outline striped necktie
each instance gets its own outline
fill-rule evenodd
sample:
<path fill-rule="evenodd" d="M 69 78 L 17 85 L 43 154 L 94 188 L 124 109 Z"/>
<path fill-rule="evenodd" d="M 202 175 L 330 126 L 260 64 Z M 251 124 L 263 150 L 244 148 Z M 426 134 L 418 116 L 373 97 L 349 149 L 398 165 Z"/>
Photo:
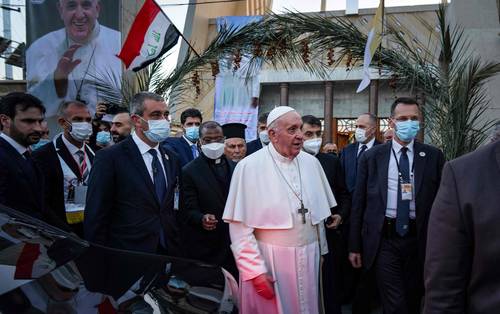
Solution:
<path fill-rule="evenodd" d="M 82 182 L 85 182 L 88 176 L 89 171 L 87 166 L 86 157 L 85 159 L 86 155 L 83 150 L 79 150 L 75 153 L 78 155 L 80 174 L 81 174 Z"/>

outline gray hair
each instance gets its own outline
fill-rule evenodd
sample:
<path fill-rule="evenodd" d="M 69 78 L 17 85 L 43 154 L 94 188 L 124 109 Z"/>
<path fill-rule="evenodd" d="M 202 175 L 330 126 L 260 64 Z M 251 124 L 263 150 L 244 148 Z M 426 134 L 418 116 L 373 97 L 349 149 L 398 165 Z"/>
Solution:
<path fill-rule="evenodd" d="M 141 116 L 144 114 L 144 103 L 146 100 L 161 101 L 165 101 L 165 99 L 161 96 L 155 93 L 151 92 L 140 92 L 136 94 L 135 94 L 132 99 L 130 103 L 131 111 L 134 114 Z"/>
<path fill-rule="evenodd" d="M 86 103 L 76 100 L 70 100 L 68 101 L 64 101 L 61 105 L 59 111 L 59 116 L 62 117 L 66 118 L 67 116 L 67 109 L 72 105 L 73 105 L 80 108 L 84 108 L 88 110 L 88 106 Z"/>
<path fill-rule="evenodd" d="M 367 112 L 368 113 L 364 113 L 360 115 L 360 117 L 365 115 L 368 116 L 370 123 L 370 124 L 375 125 L 377 124 L 377 116 L 371 113 Z"/>

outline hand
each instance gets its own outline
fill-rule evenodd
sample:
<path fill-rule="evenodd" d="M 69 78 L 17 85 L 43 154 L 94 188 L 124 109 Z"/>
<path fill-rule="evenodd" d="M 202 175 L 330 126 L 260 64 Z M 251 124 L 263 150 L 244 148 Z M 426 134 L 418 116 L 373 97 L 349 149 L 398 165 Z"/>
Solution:
<path fill-rule="evenodd" d="M 274 285 L 274 280 L 269 275 L 265 274 L 262 274 L 252 279 L 252 282 L 254 287 L 259 295 L 269 300 L 274 298 L 275 296 L 274 288 L 273 283 Z"/>
<path fill-rule="evenodd" d="M 350 261 L 353 268 L 360 268 L 362 267 L 362 263 L 361 254 L 359 253 L 349 253 L 349 261 Z"/>
<path fill-rule="evenodd" d="M 202 226 L 205 230 L 210 231 L 215 230 L 217 225 L 218 221 L 214 215 L 210 214 L 205 214 L 202 219 Z"/>
<path fill-rule="evenodd" d="M 96 106 L 96 110 L 95 117 L 97 120 L 101 120 L 104 115 L 106 114 L 107 108 L 106 103 L 102 102 L 99 102 Z"/>
<path fill-rule="evenodd" d="M 326 225 L 326 227 L 330 229 L 334 229 L 338 228 L 338 227 L 342 222 L 342 217 L 340 215 L 336 214 L 332 215 L 331 214 L 332 222 L 332 223 Z"/>
<path fill-rule="evenodd" d="M 54 77 L 54 83 L 56 91 L 58 97 L 61 98 L 65 97 L 67 92 L 68 86 L 68 76 L 74 69 L 77 66 L 81 63 L 81 59 L 73 60 L 73 57 L 77 49 L 82 45 L 74 44 L 65 52 L 59 61 L 53 75 Z"/>

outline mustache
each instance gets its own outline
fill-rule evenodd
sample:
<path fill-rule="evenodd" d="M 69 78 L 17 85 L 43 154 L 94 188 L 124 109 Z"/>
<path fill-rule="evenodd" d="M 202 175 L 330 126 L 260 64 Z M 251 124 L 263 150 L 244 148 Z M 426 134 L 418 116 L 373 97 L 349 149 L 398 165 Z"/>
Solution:
<path fill-rule="evenodd" d="M 42 137 L 43 133 L 42 135 L 42 132 L 39 132 L 35 131 L 36 132 L 32 132 L 27 135 L 27 137 L 33 136 L 37 136 Z"/>

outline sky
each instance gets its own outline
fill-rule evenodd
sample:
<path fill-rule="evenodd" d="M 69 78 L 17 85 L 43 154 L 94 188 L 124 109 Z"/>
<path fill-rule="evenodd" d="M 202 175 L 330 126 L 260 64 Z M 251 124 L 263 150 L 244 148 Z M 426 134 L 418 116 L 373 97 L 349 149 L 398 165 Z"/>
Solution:
<path fill-rule="evenodd" d="M 189 0 L 157 0 L 157 1 L 175 26 L 182 32 L 184 29 L 185 20 L 188 6 L 183 4 L 189 3 Z M 19 42 L 24 42 L 26 39 L 26 31 L 25 27 L 26 19 L 24 4 L 26 0 L 0 0 L 4 3 L 10 1 L 10 5 L 21 7 L 21 12 L 17 12 L 11 11 L 11 18 L 12 24 L 11 31 L 13 40 Z M 287 10 L 293 10 L 305 12 L 319 11 L 321 0 L 273 0 L 273 11 L 278 12 L 282 12 Z M 432 4 L 440 3 L 441 0 L 385 0 L 386 7 L 397 6 Z M 180 45 L 180 41 L 169 53 L 164 65 L 164 70 L 168 72 L 172 70 L 176 64 Z M 345 0 L 327 0 L 327 10 L 345 10 Z M 359 8 L 370 8 L 378 6 L 380 0 L 359 0 Z M 0 80 L 5 78 L 5 66 L 2 58 L 0 61 Z M 14 67 L 14 79 L 22 79 L 22 69 Z M 4 35 L 3 22 L 0 25 L 0 34 Z M 214 0 L 198 0 L 198 2 L 208 2 Z M 1 10 L 2 22 L 5 10 Z M 115 1 L 113 0 L 100 0 L 103 1 Z M 49 1 L 57 1 L 55 0 L 46 0 Z"/>

